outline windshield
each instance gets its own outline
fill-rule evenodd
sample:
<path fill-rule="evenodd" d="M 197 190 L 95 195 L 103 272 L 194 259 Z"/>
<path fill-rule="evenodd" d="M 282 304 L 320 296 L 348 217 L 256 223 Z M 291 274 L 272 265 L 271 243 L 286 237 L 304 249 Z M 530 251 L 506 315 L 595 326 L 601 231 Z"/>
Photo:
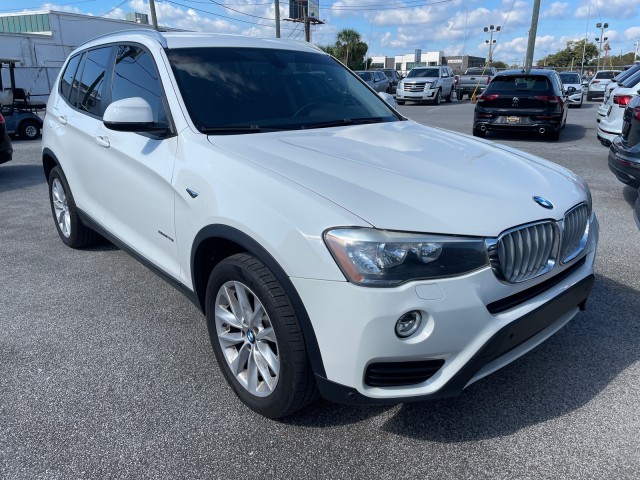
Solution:
<path fill-rule="evenodd" d="M 617 71 L 613 71 L 608 70 L 608 71 L 597 71 L 594 78 L 597 79 L 611 79 L 617 74 L 621 72 Z"/>
<path fill-rule="evenodd" d="M 319 53 L 257 48 L 208 47 L 200 48 L 170 49 L 166 52 L 190 117 L 197 128 L 203 133 L 220 134 L 255 133 L 267 131 L 318 128 L 341 125 L 395 121 L 403 119 L 353 74 L 330 56 Z"/>
<path fill-rule="evenodd" d="M 581 83 L 580 76 L 576 73 L 560 73 L 560 77 L 564 85 L 565 84 L 577 84 Z"/>
<path fill-rule="evenodd" d="M 439 68 L 420 68 L 418 69 L 412 69 L 407 76 L 407 77 L 411 78 L 416 77 L 422 77 L 439 78 Z"/>

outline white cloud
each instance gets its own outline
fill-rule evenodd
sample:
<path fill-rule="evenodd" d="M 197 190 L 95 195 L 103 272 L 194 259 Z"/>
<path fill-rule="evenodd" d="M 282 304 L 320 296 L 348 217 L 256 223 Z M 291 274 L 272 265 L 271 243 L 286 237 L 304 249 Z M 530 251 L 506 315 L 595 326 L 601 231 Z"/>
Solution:
<path fill-rule="evenodd" d="M 568 9 L 569 5 L 568 3 L 560 2 L 553 2 L 549 8 L 540 14 L 540 18 L 561 18 L 565 17 Z"/>
<path fill-rule="evenodd" d="M 640 27 L 633 27 L 626 29 L 624 32 L 624 36 L 627 40 L 631 40 L 635 41 L 640 39 Z"/>
<path fill-rule="evenodd" d="M 640 6 L 640 0 L 609 0 L 597 2 L 588 0 L 590 1 L 583 2 L 581 6 L 576 9 L 575 18 L 590 18 L 596 21 L 614 19 L 625 19 L 637 16 Z"/>

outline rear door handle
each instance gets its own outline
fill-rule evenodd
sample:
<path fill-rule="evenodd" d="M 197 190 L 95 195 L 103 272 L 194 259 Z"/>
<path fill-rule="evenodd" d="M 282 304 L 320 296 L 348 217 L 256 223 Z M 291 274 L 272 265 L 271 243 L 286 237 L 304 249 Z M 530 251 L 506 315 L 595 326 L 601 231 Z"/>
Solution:
<path fill-rule="evenodd" d="M 67 123 L 67 117 L 64 115 L 59 115 L 56 117 L 59 122 L 60 123 L 64 125 L 68 124 Z"/>
<path fill-rule="evenodd" d="M 96 136 L 95 138 L 97 143 L 101 146 L 106 148 L 110 147 L 110 142 L 108 136 Z"/>

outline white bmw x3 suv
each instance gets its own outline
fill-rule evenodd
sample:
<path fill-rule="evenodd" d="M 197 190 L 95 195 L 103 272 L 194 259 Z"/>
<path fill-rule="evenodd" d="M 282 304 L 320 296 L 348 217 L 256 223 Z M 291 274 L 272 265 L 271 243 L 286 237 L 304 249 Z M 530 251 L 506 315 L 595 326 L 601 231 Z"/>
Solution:
<path fill-rule="evenodd" d="M 106 35 L 77 48 L 68 58 L 50 96 L 44 128 L 42 157 L 55 225 L 63 243 L 76 249 L 106 237 L 182 290 L 206 316 L 211 343 L 222 372 L 239 398 L 254 411 L 272 418 L 288 415 L 320 396 L 347 404 L 392 403 L 450 396 L 529 351 L 557 331 L 584 307 L 592 286 L 598 227 L 587 185 L 575 174 L 550 162 L 507 147 L 415 123 L 403 117 L 333 57 L 306 43 L 223 35 L 138 31 Z"/>

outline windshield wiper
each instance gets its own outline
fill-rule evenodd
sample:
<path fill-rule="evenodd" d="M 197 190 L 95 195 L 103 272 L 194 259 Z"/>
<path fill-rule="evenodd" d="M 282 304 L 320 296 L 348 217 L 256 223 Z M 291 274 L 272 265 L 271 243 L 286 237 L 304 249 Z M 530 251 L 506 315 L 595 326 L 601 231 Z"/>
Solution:
<path fill-rule="evenodd" d="M 308 124 L 303 124 L 301 129 L 324 128 L 336 127 L 336 126 L 359 125 L 377 123 L 381 123 L 385 121 L 384 118 L 386 117 L 364 117 L 362 118 L 348 119 L 343 119 L 331 121 L 314 123 Z"/>
<path fill-rule="evenodd" d="M 203 127 L 199 130 L 203 133 L 208 134 L 239 134 L 254 133 L 258 133 L 263 131 L 259 126 L 255 125 L 239 125 L 237 126 L 232 126 L 210 127 Z"/>

